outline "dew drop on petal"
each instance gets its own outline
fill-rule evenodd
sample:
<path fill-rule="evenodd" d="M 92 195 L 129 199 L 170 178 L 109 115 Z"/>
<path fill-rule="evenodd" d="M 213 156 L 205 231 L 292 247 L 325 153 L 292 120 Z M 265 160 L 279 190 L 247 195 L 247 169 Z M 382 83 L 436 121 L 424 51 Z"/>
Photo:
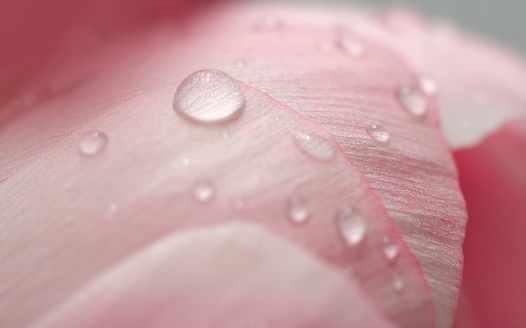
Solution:
<path fill-rule="evenodd" d="M 115 203 L 111 203 L 109 206 L 109 211 L 114 214 L 118 212 L 119 210 L 119 205 Z"/>
<path fill-rule="evenodd" d="M 364 54 L 364 47 L 362 43 L 352 37 L 348 36 L 344 36 L 338 42 L 340 47 L 344 53 L 352 57 L 357 58 L 362 58 Z"/>
<path fill-rule="evenodd" d="M 238 118 L 244 109 L 246 100 L 243 92 L 241 88 L 234 79 L 227 74 L 221 71 L 208 69 L 195 72 L 185 78 L 179 86 L 175 94 L 173 102 L 173 107 L 178 114 L 197 123 L 214 123 L 229 122 Z"/>
<path fill-rule="evenodd" d="M 373 124 L 368 125 L 366 129 L 367 134 L 374 140 L 379 143 L 385 145 L 389 143 L 390 139 L 390 134 L 387 130 L 386 131 L 382 125 L 375 123 L 371 123 Z"/>
<path fill-rule="evenodd" d="M 201 180 L 196 183 L 193 187 L 193 195 L 196 200 L 202 203 L 210 202 L 215 195 L 215 188 L 211 181 L 207 180 Z"/>
<path fill-rule="evenodd" d="M 310 215 L 310 214 L 308 210 L 304 204 L 302 203 L 300 199 L 296 198 L 292 198 L 289 202 L 288 207 L 288 212 L 289 218 L 293 224 L 301 224 L 306 222 Z"/>
<path fill-rule="evenodd" d="M 403 280 L 397 275 L 399 274 L 394 273 L 392 276 L 392 283 L 394 288 L 397 292 L 401 292 L 403 290 L 404 286 L 405 285 Z"/>
<path fill-rule="evenodd" d="M 383 245 L 382 246 L 384 255 L 388 261 L 393 261 L 398 256 L 399 250 L 398 246 L 392 242 L 390 238 L 388 237 L 384 237 L 382 241 Z"/>
<path fill-rule="evenodd" d="M 357 213 L 354 213 L 351 208 L 345 208 L 338 213 L 336 217 L 336 224 L 339 232 L 344 239 L 347 245 L 352 247 L 357 245 L 364 239 L 366 232 L 366 225 L 364 220 L 362 216 Z"/>
<path fill-rule="evenodd" d="M 85 156 L 94 156 L 101 153 L 107 146 L 109 139 L 106 134 L 100 131 L 96 130 L 92 130 L 82 135 L 82 136 L 78 145 L 80 153 Z"/>
<path fill-rule="evenodd" d="M 303 152 L 308 155 L 319 160 L 324 161 L 329 161 L 335 158 L 336 150 L 334 144 L 329 140 L 321 136 L 314 134 L 292 130 L 291 135 L 294 141 L 296 146 Z"/>
<path fill-rule="evenodd" d="M 400 103 L 404 108 L 407 111 L 412 115 L 418 117 L 422 117 L 426 115 L 428 109 L 427 106 L 427 101 L 425 97 L 417 90 L 413 87 L 409 85 L 404 85 L 398 88 L 397 95 L 398 99 Z"/>
<path fill-rule="evenodd" d="M 419 81 L 420 87 L 426 95 L 431 96 L 436 96 L 438 92 L 438 86 L 437 82 L 433 79 L 427 76 L 423 76 L 419 78 Z"/>
<path fill-rule="evenodd" d="M 190 159 L 187 157 L 182 157 L 181 160 L 182 165 L 185 166 L 189 166 L 190 164 Z"/>
<path fill-rule="evenodd" d="M 232 202 L 232 208 L 237 211 L 243 211 L 246 207 L 246 203 L 244 199 L 239 197 L 238 198 L 234 198 Z"/>

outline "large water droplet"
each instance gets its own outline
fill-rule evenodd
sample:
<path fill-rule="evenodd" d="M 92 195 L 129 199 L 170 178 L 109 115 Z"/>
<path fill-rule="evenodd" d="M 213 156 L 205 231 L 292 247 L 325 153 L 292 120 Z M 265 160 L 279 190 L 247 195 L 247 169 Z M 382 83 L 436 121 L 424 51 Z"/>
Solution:
<path fill-rule="evenodd" d="M 339 212 L 336 217 L 336 224 L 339 231 L 342 236 L 346 242 L 348 246 L 355 246 L 359 244 L 364 238 L 366 233 L 366 225 L 364 220 L 362 216 L 357 213 L 354 213 L 351 208 L 346 208 Z"/>
<path fill-rule="evenodd" d="M 427 106 L 427 101 L 425 97 L 417 90 L 413 87 L 409 85 L 404 85 L 399 88 L 397 93 L 398 99 L 401 105 L 411 114 L 417 117 L 422 117 L 426 115 L 428 109 Z"/>
<path fill-rule="evenodd" d="M 92 130 L 84 134 L 81 138 L 79 144 L 79 151 L 82 155 L 87 156 L 93 156 L 98 154 L 102 152 L 106 147 L 109 141 L 109 140 L 106 134 L 100 131 L 96 130 Z"/>
<path fill-rule="evenodd" d="M 296 224 L 301 224 L 305 222 L 306 222 L 310 215 L 309 211 L 299 198 L 292 198 L 289 202 L 288 207 L 288 211 L 289 217 L 292 222 Z"/>
<path fill-rule="evenodd" d="M 208 180 L 201 180 L 196 183 L 193 187 L 193 195 L 196 200 L 202 203 L 205 203 L 211 201 L 215 195 L 215 188 L 212 182 Z"/>
<path fill-rule="evenodd" d="M 390 134 L 387 130 L 386 131 L 382 125 L 375 123 L 371 123 L 373 124 L 368 125 L 366 129 L 366 131 L 371 138 L 377 142 L 381 144 L 387 145 L 389 143 L 390 139 Z"/>
<path fill-rule="evenodd" d="M 362 58 L 364 54 L 364 47 L 362 43 L 352 37 L 348 36 L 344 36 L 338 42 L 340 47 L 344 53 L 355 58 Z"/>
<path fill-rule="evenodd" d="M 296 145 L 300 150 L 309 155 L 319 160 L 325 161 L 329 161 L 335 158 L 336 150 L 334 144 L 330 141 L 321 136 L 314 134 L 292 130 L 291 134 Z"/>
<path fill-rule="evenodd" d="M 426 76 L 420 76 L 419 81 L 420 87 L 426 95 L 431 96 L 436 96 L 438 92 L 438 85 L 436 81 L 430 77 Z"/>
<path fill-rule="evenodd" d="M 241 88 L 234 79 L 227 74 L 217 70 L 202 70 L 194 73 L 185 78 L 179 86 L 175 94 L 173 102 L 173 106 L 176 112 L 186 118 L 201 123 L 217 123 L 231 121 L 239 117 L 245 106 L 245 97 Z"/>
<path fill-rule="evenodd" d="M 394 289 L 398 292 L 400 292 L 403 290 L 404 286 L 405 285 L 403 280 L 400 278 L 398 274 L 394 273 L 392 276 L 392 281 Z"/>
<path fill-rule="evenodd" d="M 392 242 L 390 238 L 388 237 L 384 237 L 382 241 L 383 245 L 382 246 L 384 255 L 388 261 L 392 261 L 398 256 L 399 250 L 398 246 Z"/>

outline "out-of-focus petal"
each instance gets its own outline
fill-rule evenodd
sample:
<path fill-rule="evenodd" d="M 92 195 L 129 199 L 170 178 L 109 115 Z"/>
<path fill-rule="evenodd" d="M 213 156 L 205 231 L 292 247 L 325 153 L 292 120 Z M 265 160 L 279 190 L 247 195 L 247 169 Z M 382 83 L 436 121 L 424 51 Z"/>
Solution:
<path fill-rule="evenodd" d="M 227 328 L 263 327 L 271 326 L 277 328 L 358 327 L 396 327 L 384 319 L 360 291 L 358 284 L 352 283 L 300 249 L 277 238 L 254 225 L 240 223 L 198 230 L 186 230 L 163 239 L 118 264 L 79 292 L 62 307 L 30 328 L 106 328 L 115 327 L 124 328 L 142 326 L 204 328 L 212 327 Z"/>

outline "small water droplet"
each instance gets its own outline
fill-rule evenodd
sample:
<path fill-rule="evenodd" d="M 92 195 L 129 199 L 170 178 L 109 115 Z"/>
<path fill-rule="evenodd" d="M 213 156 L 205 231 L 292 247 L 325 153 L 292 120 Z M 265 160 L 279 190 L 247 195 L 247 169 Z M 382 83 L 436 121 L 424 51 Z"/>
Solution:
<path fill-rule="evenodd" d="M 362 216 L 357 213 L 354 213 L 351 208 L 346 208 L 339 212 L 336 217 L 336 221 L 337 227 L 340 233 L 345 240 L 348 246 L 356 246 L 364 239 L 366 231 L 366 225 L 364 220 Z"/>
<path fill-rule="evenodd" d="M 190 164 L 190 159 L 186 157 L 183 157 L 181 160 L 181 161 L 184 167 L 185 166 L 189 166 Z"/>
<path fill-rule="evenodd" d="M 96 130 L 92 130 L 84 134 L 81 138 L 79 144 L 79 151 L 82 155 L 87 156 L 93 156 L 98 154 L 102 152 L 106 147 L 109 141 L 109 140 L 106 134 L 100 131 Z"/>
<path fill-rule="evenodd" d="M 366 131 L 371 138 L 377 142 L 381 144 L 387 145 L 389 143 L 390 139 L 390 134 L 387 130 L 386 131 L 382 125 L 375 123 L 371 123 L 373 124 L 368 125 L 366 129 Z"/>
<path fill-rule="evenodd" d="M 391 241 L 389 237 L 384 237 L 382 241 L 383 243 L 383 253 L 386 258 L 388 261 L 392 261 L 398 256 L 399 250 L 398 246 Z"/>
<path fill-rule="evenodd" d="M 314 134 L 292 130 L 291 134 L 296 145 L 300 150 L 309 155 L 319 160 L 325 161 L 329 161 L 335 158 L 336 150 L 334 144 L 330 141 L 321 136 Z"/>
<path fill-rule="evenodd" d="M 398 292 L 400 292 L 403 290 L 404 286 L 405 285 L 403 280 L 397 275 L 399 274 L 394 273 L 392 276 L 392 281 L 394 289 Z"/>
<path fill-rule="evenodd" d="M 109 211 L 114 214 L 118 212 L 119 210 L 119 205 L 115 203 L 111 203 L 109 206 Z"/>
<path fill-rule="evenodd" d="M 210 202 L 215 195 L 215 188 L 211 181 L 207 180 L 201 180 L 196 183 L 193 188 L 193 192 L 194 198 L 198 201 L 202 203 Z"/>
<path fill-rule="evenodd" d="M 413 87 L 409 85 L 404 85 L 399 88 L 397 93 L 398 99 L 401 105 L 411 114 L 417 117 L 422 117 L 426 115 L 427 111 L 427 101 L 425 97 L 417 90 Z"/>
<path fill-rule="evenodd" d="M 235 198 L 232 202 L 232 206 L 234 210 L 238 211 L 242 211 L 246 208 L 246 204 L 244 199 L 242 198 Z"/>
<path fill-rule="evenodd" d="M 426 76 L 423 76 L 419 78 L 420 89 L 421 88 L 427 96 L 436 96 L 438 92 L 438 86 L 435 80 L 430 77 Z"/>
<path fill-rule="evenodd" d="M 295 224 L 301 224 L 305 222 L 306 222 L 310 215 L 309 211 L 308 210 L 305 206 L 300 200 L 299 198 L 293 198 L 289 201 L 288 208 L 288 212 L 290 220 Z"/>
<path fill-rule="evenodd" d="M 282 21 L 277 17 L 273 16 L 266 16 L 259 20 L 254 26 L 255 29 L 258 30 L 271 31 L 279 29 L 282 25 Z"/>
<path fill-rule="evenodd" d="M 357 40 L 352 37 L 348 36 L 344 36 L 338 42 L 340 47 L 343 51 L 346 54 L 351 56 L 355 58 L 362 58 L 364 54 L 365 50 L 363 44 Z"/>
<path fill-rule="evenodd" d="M 173 106 L 176 112 L 182 116 L 193 121 L 201 123 L 216 123 L 232 121 L 239 117 L 244 109 L 246 100 L 242 90 L 235 80 L 225 73 L 217 70 L 210 70 L 208 69 L 195 72 L 184 79 L 176 91 L 173 102 Z"/>
<path fill-rule="evenodd" d="M 235 64 L 236 67 L 241 68 L 245 67 L 245 65 L 246 65 L 244 60 L 243 59 L 239 59 L 237 60 L 236 60 L 234 64 Z"/>

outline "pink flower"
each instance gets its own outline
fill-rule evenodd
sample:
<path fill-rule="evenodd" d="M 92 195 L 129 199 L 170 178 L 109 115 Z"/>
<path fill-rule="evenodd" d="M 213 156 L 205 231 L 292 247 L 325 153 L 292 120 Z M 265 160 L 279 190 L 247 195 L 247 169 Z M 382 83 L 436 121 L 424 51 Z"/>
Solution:
<path fill-rule="evenodd" d="M 6 48 L 0 63 L 4 100 L 0 119 L 0 328 L 114 327 L 438 327 L 521 327 L 526 321 L 519 309 L 525 301 L 523 246 L 526 184 L 524 131 L 519 122 L 524 116 L 526 69 L 513 55 L 463 35 L 447 25 L 425 21 L 406 11 L 368 12 L 357 9 L 232 3 L 117 1 L 89 1 L 69 9 L 66 1 L 37 2 L 29 12 L 20 4 L 7 4 L 2 29 L 18 31 L 4 37 Z M 468 215 L 466 243 L 462 249 Z"/>

